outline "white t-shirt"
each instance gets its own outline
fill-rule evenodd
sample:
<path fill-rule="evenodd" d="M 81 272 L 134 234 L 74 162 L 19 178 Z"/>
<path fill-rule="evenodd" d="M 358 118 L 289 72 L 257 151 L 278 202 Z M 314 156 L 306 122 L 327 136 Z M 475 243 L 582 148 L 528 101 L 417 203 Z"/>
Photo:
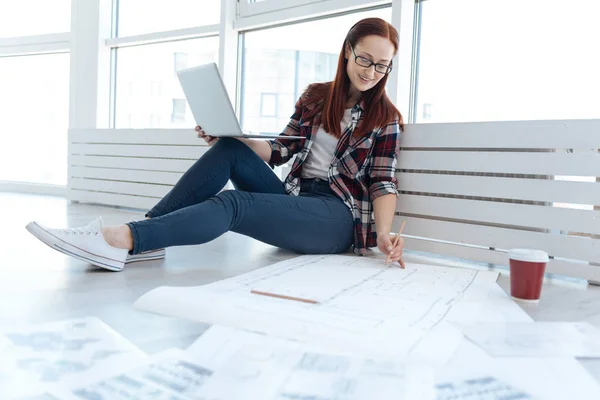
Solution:
<path fill-rule="evenodd" d="M 327 180 L 328 176 L 328 171 L 339 139 L 326 132 L 321 124 L 317 132 L 309 153 L 302 166 L 302 177 L 307 179 L 316 178 Z M 351 109 L 346 109 L 340 124 L 342 133 L 350 123 L 352 118 Z"/>

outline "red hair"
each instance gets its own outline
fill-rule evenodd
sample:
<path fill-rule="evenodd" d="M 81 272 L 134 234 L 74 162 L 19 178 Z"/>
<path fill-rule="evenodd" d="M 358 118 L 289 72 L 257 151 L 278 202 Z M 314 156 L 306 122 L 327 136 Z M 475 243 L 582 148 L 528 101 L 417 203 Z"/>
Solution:
<path fill-rule="evenodd" d="M 348 60 L 345 56 L 348 46 L 354 46 L 366 36 L 374 35 L 389 39 L 394 47 L 394 55 L 396 54 L 399 44 L 398 32 L 391 24 L 379 18 L 366 18 L 356 23 L 349 31 L 344 41 L 339 57 L 336 75 L 333 82 L 312 84 L 306 92 L 306 99 L 314 107 L 309 119 L 322 110 L 322 123 L 325 131 L 339 138 L 341 134 L 340 122 L 344 113 L 347 96 L 350 86 L 350 81 L 346 71 Z M 362 99 L 365 105 L 362 119 L 355 130 L 353 136 L 360 137 L 370 132 L 375 128 L 384 126 L 398 118 L 401 127 L 403 127 L 403 121 L 401 113 L 392 103 L 385 91 L 388 75 L 386 74 L 375 86 L 362 94 Z"/>

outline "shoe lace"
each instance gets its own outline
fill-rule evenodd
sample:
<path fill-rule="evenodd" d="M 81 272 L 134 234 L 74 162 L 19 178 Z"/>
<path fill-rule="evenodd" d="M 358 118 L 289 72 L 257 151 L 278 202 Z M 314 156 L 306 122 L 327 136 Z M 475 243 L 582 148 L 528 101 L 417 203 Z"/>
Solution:
<path fill-rule="evenodd" d="M 77 228 L 71 228 L 63 229 L 63 233 L 67 235 L 71 234 L 74 235 L 85 235 L 83 234 L 92 235 L 98 235 L 99 231 L 93 228 L 89 227 L 81 227 Z"/>

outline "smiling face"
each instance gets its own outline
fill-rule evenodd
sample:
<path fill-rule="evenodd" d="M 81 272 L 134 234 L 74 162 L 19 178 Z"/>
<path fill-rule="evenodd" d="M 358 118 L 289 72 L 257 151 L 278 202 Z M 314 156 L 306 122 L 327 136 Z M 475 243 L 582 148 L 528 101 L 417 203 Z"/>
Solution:
<path fill-rule="evenodd" d="M 345 56 L 348 61 L 346 70 L 351 83 L 350 91 L 353 92 L 357 91 L 364 92 L 374 87 L 385 75 L 386 66 L 391 66 L 391 61 L 394 55 L 394 46 L 389 39 L 375 35 L 370 35 L 362 38 L 353 48 L 348 45 L 345 52 Z M 365 67 L 371 63 L 382 64 Z"/>

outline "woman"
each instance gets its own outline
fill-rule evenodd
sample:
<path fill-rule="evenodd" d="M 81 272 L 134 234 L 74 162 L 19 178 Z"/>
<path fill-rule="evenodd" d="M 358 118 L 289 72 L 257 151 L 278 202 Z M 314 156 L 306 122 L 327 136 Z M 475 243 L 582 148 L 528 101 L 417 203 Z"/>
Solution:
<path fill-rule="evenodd" d="M 100 219 L 85 227 L 70 229 L 48 229 L 35 222 L 28 224 L 28 230 L 45 243 L 62 252 L 111 270 L 120 271 L 127 262 L 164 257 L 164 247 L 205 243 L 231 230 L 281 248 L 300 253 L 322 254 L 346 252 L 351 246 L 356 254 L 365 255 L 368 248 L 376 246 L 394 262 L 402 263 L 403 239 L 393 240 L 390 235 L 397 197 L 395 171 L 402 117 L 385 93 L 385 86 L 398 46 L 398 34 L 395 28 L 380 18 L 368 18 L 358 22 L 349 30 L 340 53 L 334 82 L 311 84 L 297 102 L 291 120 L 280 136 L 301 136 L 305 139 L 278 139 L 270 141 L 211 137 L 198 126 L 195 131 L 212 147 L 182 177 L 170 192 L 146 214 L 147 219 L 118 226 L 102 227 Z M 271 169 L 290 160 L 295 154 L 296 158 L 286 180 L 282 182 Z M 221 191 L 230 179 L 237 190 Z"/>

